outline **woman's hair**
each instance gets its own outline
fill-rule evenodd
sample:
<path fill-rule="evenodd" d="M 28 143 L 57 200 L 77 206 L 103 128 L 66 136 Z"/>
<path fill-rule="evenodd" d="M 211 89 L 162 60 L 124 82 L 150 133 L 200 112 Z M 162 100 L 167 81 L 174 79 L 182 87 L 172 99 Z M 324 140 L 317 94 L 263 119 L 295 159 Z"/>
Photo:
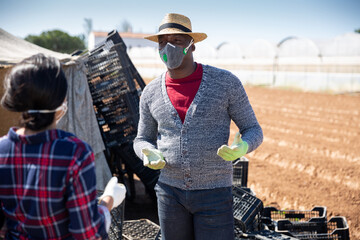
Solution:
<path fill-rule="evenodd" d="M 22 112 L 22 117 L 20 121 L 20 126 L 33 130 L 41 130 L 49 126 L 54 120 L 55 113 L 28 113 L 27 110 L 53 110 L 60 106 L 63 102 L 66 96 L 68 87 L 66 78 L 59 61 L 52 57 L 47 57 L 42 54 L 37 54 L 25 59 L 14 66 L 5 78 L 4 84 L 5 92 L 1 100 L 1 104 L 6 110 L 17 112 Z"/>

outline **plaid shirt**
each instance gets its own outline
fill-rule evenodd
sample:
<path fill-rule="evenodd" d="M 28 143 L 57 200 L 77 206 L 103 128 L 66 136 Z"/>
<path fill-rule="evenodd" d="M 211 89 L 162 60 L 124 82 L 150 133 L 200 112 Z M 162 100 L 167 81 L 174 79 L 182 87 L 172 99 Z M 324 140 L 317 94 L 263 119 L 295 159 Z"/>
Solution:
<path fill-rule="evenodd" d="M 0 138 L 0 202 L 7 221 L 6 239 L 94 239 L 98 237 L 107 237 L 104 220 L 104 208 L 98 207 L 96 197 L 96 183 L 94 157 L 90 146 L 70 133 L 56 129 L 46 131 L 33 135 L 24 136 L 16 134 L 16 128 L 11 128 L 7 136 Z"/>

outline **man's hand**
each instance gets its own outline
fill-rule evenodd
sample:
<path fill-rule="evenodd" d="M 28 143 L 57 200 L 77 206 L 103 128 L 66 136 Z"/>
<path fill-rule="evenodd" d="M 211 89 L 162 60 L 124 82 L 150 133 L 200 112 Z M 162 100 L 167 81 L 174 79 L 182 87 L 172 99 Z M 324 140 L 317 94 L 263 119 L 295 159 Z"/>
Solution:
<path fill-rule="evenodd" d="M 223 145 L 218 149 L 217 154 L 221 157 L 226 161 L 233 161 L 243 156 L 247 153 L 248 149 L 248 145 L 244 140 L 243 142 L 241 138 L 239 132 L 237 132 L 235 136 L 234 140 L 231 146 Z"/>
<path fill-rule="evenodd" d="M 144 148 L 143 150 L 142 148 L 142 152 L 144 155 L 144 166 L 146 166 L 150 168 L 155 170 L 165 168 L 163 167 L 167 164 L 166 163 L 162 154 L 159 150 L 155 149 Z"/>

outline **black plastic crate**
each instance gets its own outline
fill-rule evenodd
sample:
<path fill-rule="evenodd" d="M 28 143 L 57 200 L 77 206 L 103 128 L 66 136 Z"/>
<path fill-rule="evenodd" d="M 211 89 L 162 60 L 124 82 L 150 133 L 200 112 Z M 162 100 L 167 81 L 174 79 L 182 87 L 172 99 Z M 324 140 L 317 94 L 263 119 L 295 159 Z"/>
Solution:
<path fill-rule="evenodd" d="M 309 210 L 278 210 L 277 208 L 273 207 L 265 207 L 263 212 L 263 216 L 266 217 L 270 218 L 273 220 L 285 219 L 296 222 L 303 221 L 308 221 L 315 218 L 321 219 L 326 222 L 326 218 L 327 210 L 325 206 L 315 206 L 313 209 Z"/>
<path fill-rule="evenodd" d="M 260 221 L 261 213 L 263 209 L 263 205 L 262 201 L 247 191 L 239 187 L 234 186 L 232 187 L 233 197 L 233 212 L 235 224 L 235 231 L 247 232 L 250 231 L 260 230 Z"/>
<path fill-rule="evenodd" d="M 282 231 L 278 231 L 278 232 L 289 235 L 301 240 L 348 240 L 350 239 L 349 232 L 349 227 L 347 223 L 346 218 L 341 216 L 333 216 L 327 223 L 327 232 L 325 233 L 318 233 L 300 232 Z"/>
<path fill-rule="evenodd" d="M 91 56 L 97 55 L 102 56 L 108 54 L 111 50 L 114 54 L 114 51 L 120 56 L 122 57 L 118 59 L 121 61 L 121 65 L 126 71 L 132 77 L 134 81 L 129 84 L 134 83 L 133 87 L 137 87 L 143 89 L 145 86 L 145 84 L 126 52 L 126 46 L 124 42 L 116 30 L 112 30 L 114 31 L 109 32 L 106 40 L 98 44 L 90 53 Z M 96 61 L 94 57 L 91 57 L 89 59 Z M 102 60 L 100 58 L 99 62 Z M 96 58 L 99 59 L 99 57 Z"/>
<path fill-rule="evenodd" d="M 234 161 L 233 166 L 233 184 L 234 186 L 247 187 L 248 175 L 248 170 L 249 162 L 247 158 L 246 157 L 242 157 L 239 159 Z"/>
<path fill-rule="evenodd" d="M 123 233 L 123 238 L 127 240 L 154 240 L 161 239 L 160 227 L 158 225 L 147 219 L 140 219 L 138 220 L 129 220 L 124 222 Z"/>
<path fill-rule="evenodd" d="M 123 144 L 123 143 L 132 142 L 136 135 L 137 128 L 138 110 L 138 106 L 132 104 L 132 94 L 128 93 L 111 98 L 114 100 L 113 105 L 107 105 L 102 103 L 96 104 L 95 102 L 95 111 L 97 118 L 99 126 L 101 130 L 104 142 L 106 142 L 107 147 L 111 147 Z"/>
<path fill-rule="evenodd" d="M 326 207 L 322 206 L 317 206 L 310 210 L 279 210 L 274 207 L 265 207 L 262 214 L 262 222 L 267 224 L 270 229 L 278 231 L 287 230 L 293 232 L 327 233 L 327 212 Z"/>
<path fill-rule="evenodd" d="M 118 207 L 114 208 L 110 211 L 111 218 L 111 222 L 110 229 L 108 233 L 108 239 L 111 240 L 121 240 L 122 238 L 123 224 L 124 220 L 125 204 L 125 200 L 123 200 L 123 201 Z M 103 191 L 97 191 L 97 197 L 100 197 L 103 193 Z"/>
<path fill-rule="evenodd" d="M 139 96 L 145 84 L 132 63 L 126 51 L 126 46 L 117 31 L 113 31 L 108 34 L 108 37 L 93 50 L 82 56 L 84 62 L 86 67 L 86 73 L 89 87 L 93 102 L 95 112 L 105 146 L 108 148 L 119 146 L 125 143 L 131 143 L 136 136 L 137 129 L 137 125 L 139 118 Z"/>
<path fill-rule="evenodd" d="M 328 222 L 317 219 L 312 219 L 307 222 L 292 222 L 288 220 L 279 220 L 275 229 L 279 231 L 286 230 L 293 232 L 299 232 L 320 233 L 326 233 L 327 229 L 327 223 Z"/>
<path fill-rule="evenodd" d="M 111 213 L 111 224 L 110 229 L 108 235 L 109 236 L 108 239 L 111 240 L 116 240 L 121 239 L 123 229 L 124 213 L 125 205 L 125 201 L 119 205 L 119 206 L 111 210 L 110 215 Z"/>
<path fill-rule="evenodd" d="M 260 230 L 262 231 L 258 231 L 249 233 L 239 234 L 235 234 L 235 240 L 249 239 L 268 240 L 294 240 L 298 239 L 298 238 L 277 232 L 269 230 Z"/>

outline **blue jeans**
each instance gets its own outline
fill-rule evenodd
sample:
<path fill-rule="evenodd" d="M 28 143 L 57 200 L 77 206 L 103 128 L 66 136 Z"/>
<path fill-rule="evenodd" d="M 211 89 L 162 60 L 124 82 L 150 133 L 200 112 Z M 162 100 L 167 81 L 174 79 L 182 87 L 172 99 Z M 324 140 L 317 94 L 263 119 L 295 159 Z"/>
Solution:
<path fill-rule="evenodd" d="M 234 224 L 232 204 L 233 199 L 231 187 L 201 190 L 184 190 L 177 188 L 158 182 L 155 188 L 157 196 L 159 221 L 161 229 L 162 240 L 234 240 Z"/>

